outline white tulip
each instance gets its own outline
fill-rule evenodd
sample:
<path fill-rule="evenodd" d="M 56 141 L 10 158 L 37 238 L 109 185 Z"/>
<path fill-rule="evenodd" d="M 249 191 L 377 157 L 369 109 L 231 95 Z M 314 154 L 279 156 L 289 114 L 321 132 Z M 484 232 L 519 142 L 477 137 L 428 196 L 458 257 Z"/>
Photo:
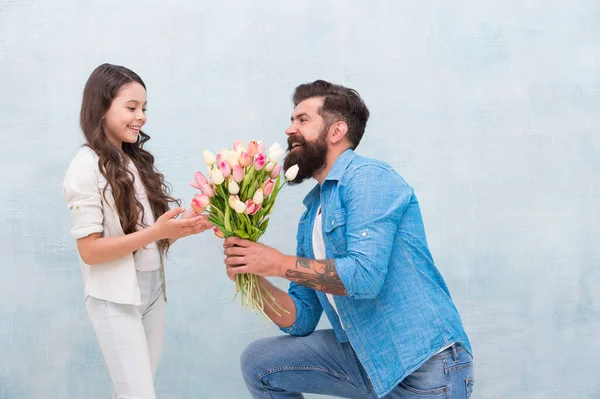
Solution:
<path fill-rule="evenodd" d="M 212 168 L 210 172 L 210 176 L 211 180 L 214 184 L 219 185 L 223 183 L 224 181 L 224 177 L 222 173 L 219 169 L 215 168 Z"/>
<path fill-rule="evenodd" d="M 269 148 L 268 153 L 268 157 L 269 161 L 276 163 L 277 162 L 282 158 L 285 153 L 284 149 L 283 149 L 279 143 L 275 143 Z"/>
<path fill-rule="evenodd" d="M 246 206 L 243 201 L 238 200 L 234 202 L 234 207 L 233 207 L 236 212 L 240 214 L 245 212 L 246 208 Z"/>
<path fill-rule="evenodd" d="M 267 172 L 271 172 L 274 167 L 275 167 L 276 163 L 274 162 L 268 162 L 265 167 L 265 169 Z"/>
<path fill-rule="evenodd" d="M 223 159 L 232 167 L 239 164 L 239 157 L 241 153 L 242 152 L 239 153 L 235 151 L 225 150 L 222 154 Z"/>
<path fill-rule="evenodd" d="M 228 190 L 230 194 L 238 194 L 240 189 L 238 184 L 231 178 L 229 179 Z"/>
<path fill-rule="evenodd" d="M 261 188 L 259 188 L 254 194 L 252 199 L 254 203 L 261 206 L 264 200 L 264 196 L 263 189 Z"/>
<path fill-rule="evenodd" d="M 214 165 L 215 161 L 215 157 L 212 152 L 211 152 L 208 150 L 204 150 L 203 153 L 203 158 L 204 162 L 207 166 L 211 166 Z"/>
<path fill-rule="evenodd" d="M 299 167 L 297 164 L 292 166 L 285 172 L 285 177 L 287 181 L 293 181 L 296 177 L 298 173 L 299 169 Z"/>

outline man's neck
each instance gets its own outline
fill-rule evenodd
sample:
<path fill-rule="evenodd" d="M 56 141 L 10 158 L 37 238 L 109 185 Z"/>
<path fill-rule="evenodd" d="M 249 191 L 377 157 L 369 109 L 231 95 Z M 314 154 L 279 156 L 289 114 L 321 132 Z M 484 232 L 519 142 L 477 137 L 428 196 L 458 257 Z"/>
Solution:
<path fill-rule="evenodd" d="M 343 152 L 350 148 L 349 146 L 345 146 L 338 149 L 333 149 L 329 150 L 327 155 L 325 164 L 323 168 L 316 172 L 313 176 L 318 182 L 321 187 L 323 183 L 337 159 Z"/>

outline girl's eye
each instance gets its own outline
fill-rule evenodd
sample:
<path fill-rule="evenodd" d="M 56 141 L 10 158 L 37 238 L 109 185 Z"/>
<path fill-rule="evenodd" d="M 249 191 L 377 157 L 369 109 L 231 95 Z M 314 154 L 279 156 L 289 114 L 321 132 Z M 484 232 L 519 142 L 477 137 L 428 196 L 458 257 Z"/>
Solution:
<path fill-rule="evenodd" d="M 126 107 L 131 111 L 135 111 L 135 108 L 133 107 Z"/>
<path fill-rule="evenodd" d="M 145 113 L 147 110 L 147 108 L 143 108 L 142 111 Z"/>

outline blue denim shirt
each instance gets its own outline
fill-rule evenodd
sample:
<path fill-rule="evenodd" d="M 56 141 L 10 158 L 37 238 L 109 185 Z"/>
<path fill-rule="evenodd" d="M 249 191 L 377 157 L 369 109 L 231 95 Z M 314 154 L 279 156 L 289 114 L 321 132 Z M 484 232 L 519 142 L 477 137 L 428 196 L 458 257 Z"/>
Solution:
<path fill-rule="evenodd" d="M 413 190 L 393 168 L 382 162 L 357 155 L 350 149 L 339 156 L 322 185 L 317 185 L 304 199 L 306 210 L 299 222 L 297 237 L 297 257 L 313 258 L 312 230 L 316 214 L 320 204 L 322 209 L 323 233 L 327 258 L 334 259 L 337 272 L 347 291 L 347 296 L 334 296 L 339 317 L 324 294 L 292 282 L 288 291 L 295 303 L 297 316 L 295 324 L 281 330 L 296 336 L 307 336 L 315 329 L 324 310 L 340 342 L 350 342 L 367 373 L 376 393 L 381 397 L 388 393 L 443 347 L 453 342 L 460 343 L 471 354 L 470 344 L 444 279 L 436 268 L 428 247 L 419 205 Z"/>

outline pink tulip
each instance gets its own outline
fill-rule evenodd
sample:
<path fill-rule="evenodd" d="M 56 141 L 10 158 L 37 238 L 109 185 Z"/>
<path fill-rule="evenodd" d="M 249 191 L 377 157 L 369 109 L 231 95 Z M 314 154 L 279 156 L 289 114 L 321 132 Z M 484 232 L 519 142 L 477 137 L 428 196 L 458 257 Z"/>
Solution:
<path fill-rule="evenodd" d="M 259 153 L 258 148 L 258 143 L 255 141 L 250 141 L 249 145 L 248 143 L 248 147 L 247 151 L 251 157 L 252 157 Z"/>
<path fill-rule="evenodd" d="M 196 195 L 192 200 L 191 202 L 191 206 L 193 210 L 197 213 L 201 213 L 205 211 L 205 208 L 209 205 L 210 201 L 208 197 L 204 195 Z"/>
<path fill-rule="evenodd" d="M 269 195 L 273 192 L 274 188 L 274 181 L 269 179 L 269 180 L 262 184 L 263 193 L 265 197 Z"/>
<path fill-rule="evenodd" d="M 221 153 L 218 153 L 216 157 L 216 164 L 218 165 L 222 162 L 223 158 Z"/>
<path fill-rule="evenodd" d="M 224 178 L 227 178 L 231 173 L 231 169 L 228 163 L 224 161 L 223 161 L 219 163 L 218 162 L 219 168 Z"/>
<path fill-rule="evenodd" d="M 235 165 L 233 168 L 232 173 L 234 181 L 238 183 L 242 181 L 244 178 L 244 172 L 241 166 L 239 165 Z"/>
<path fill-rule="evenodd" d="M 271 179 L 275 179 L 279 176 L 281 169 L 281 164 L 277 164 L 271 171 L 270 173 L 270 177 Z"/>
<path fill-rule="evenodd" d="M 214 235 L 220 238 L 225 238 L 225 234 L 217 227 L 215 226 L 213 229 Z"/>
<path fill-rule="evenodd" d="M 235 140 L 233 147 L 235 151 L 238 151 L 239 147 L 243 144 L 241 140 L 237 139 L 238 140 Z"/>
<path fill-rule="evenodd" d="M 214 189 L 211 185 L 207 184 L 203 184 L 201 187 L 201 193 L 209 198 L 210 198 L 214 197 L 215 193 Z"/>
<path fill-rule="evenodd" d="M 207 179 L 201 172 L 197 171 L 194 175 L 194 177 L 195 181 L 190 183 L 191 186 L 197 189 L 201 189 L 201 187 L 202 185 L 207 183 L 208 181 Z"/>
<path fill-rule="evenodd" d="M 266 161 L 266 158 L 264 154 L 257 154 L 254 159 L 254 166 L 256 171 L 258 171 L 262 169 L 265 165 Z"/>
<path fill-rule="evenodd" d="M 253 215 L 257 213 L 261 207 L 261 206 L 255 203 L 250 199 L 249 199 L 245 202 L 246 208 L 245 213 L 249 215 Z"/>
<path fill-rule="evenodd" d="M 258 141 L 257 145 L 258 151 L 258 153 L 264 154 L 266 149 L 266 144 L 261 141 Z"/>
<path fill-rule="evenodd" d="M 243 167 L 246 167 L 250 165 L 252 162 L 252 158 L 248 152 L 244 151 L 240 154 L 239 160 L 239 164 Z"/>

